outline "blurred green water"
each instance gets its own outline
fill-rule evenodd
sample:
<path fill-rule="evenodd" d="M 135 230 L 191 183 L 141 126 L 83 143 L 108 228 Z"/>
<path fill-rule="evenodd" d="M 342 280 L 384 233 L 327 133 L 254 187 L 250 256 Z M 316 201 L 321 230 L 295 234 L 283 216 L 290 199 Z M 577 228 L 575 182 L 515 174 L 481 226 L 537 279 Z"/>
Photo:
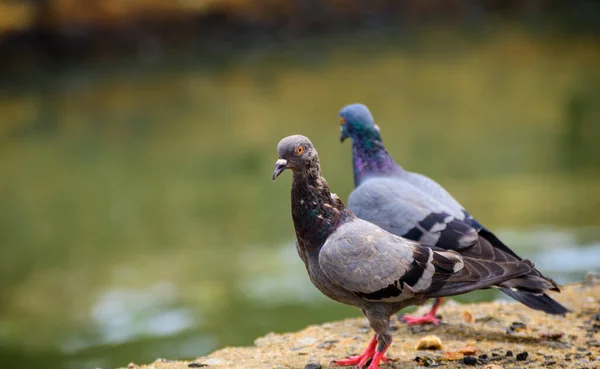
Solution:
<path fill-rule="evenodd" d="M 481 222 L 498 231 L 508 243 L 562 283 L 582 278 L 584 270 L 596 267 L 600 240 L 600 62 L 600 45 L 584 38 L 542 38 L 507 29 L 495 34 L 466 37 L 445 32 L 411 35 L 368 35 L 360 39 L 328 38 L 211 59 L 181 54 L 150 62 L 138 60 L 116 65 L 86 65 L 33 75 L 30 81 L 4 83 L 0 91 L 0 323 L 0 355 L 9 368 L 42 365 L 47 368 L 107 368 L 168 358 L 193 358 L 225 345 L 246 345 L 267 332 L 300 329 L 306 325 L 359 314 L 356 310 L 329 302 L 312 288 L 293 246 L 294 234 L 289 209 L 289 174 L 274 183 L 270 182 L 278 139 L 295 132 L 310 136 L 319 151 L 324 172 L 333 190 L 345 199 L 352 188 L 349 144 L 339 144 L 337 111 L 345 104 L 360 101 L 371 106 L 392 155 L 406 168 L 430 175 L 447 187 Z M 466 296 L 462 300 L 495 298 L 493 292 Z"/>

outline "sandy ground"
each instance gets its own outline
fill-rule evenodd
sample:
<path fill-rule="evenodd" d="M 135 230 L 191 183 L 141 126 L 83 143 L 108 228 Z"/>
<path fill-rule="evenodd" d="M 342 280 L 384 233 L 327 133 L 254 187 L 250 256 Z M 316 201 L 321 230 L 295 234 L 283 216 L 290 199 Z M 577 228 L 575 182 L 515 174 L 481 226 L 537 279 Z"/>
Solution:
<path fill-rule="evenodd" d="M 600 368 L 600 275 L 588 275 L 585 282 L 564 287 L 562 293 L 552 295 L 574 312 L 564 317 L 557 317 L 531 310 L 520 304 L 499 302 L 462 305 L 451 301 L 443 305 L 439 312 L 442 316 L 442 323 L 438 326 L 409 327 L 394 321 L 393 343 L 388 352 L 392 362 L 380 365 L 381 369 L 429 367 L 466 368 L 473 367 L 489 369 L 510 368 Z M 189 362 L 181 361 L 158 361 L 140 367 L 151 369 L 224 368 L 270 368 L 274 369 L 295 368 L 317 369 L 322 368 L 339 368 L 330 361 L 361 352 L 372 335 L 365 319 L 350 319 L 316 326 L 310 326 L 301 331 L 283 334 L 269 334 L 256 340 L 254 347 L 228 347 Z M 416 346 L 424 336 L 436 335 L 442 342 L 441 350 L 417 350 Z M 427 311 L 428 306 L 420 309 L 418 313 Z M 129 368 L 139 368 L 134 364 L 130 364 Z"/>

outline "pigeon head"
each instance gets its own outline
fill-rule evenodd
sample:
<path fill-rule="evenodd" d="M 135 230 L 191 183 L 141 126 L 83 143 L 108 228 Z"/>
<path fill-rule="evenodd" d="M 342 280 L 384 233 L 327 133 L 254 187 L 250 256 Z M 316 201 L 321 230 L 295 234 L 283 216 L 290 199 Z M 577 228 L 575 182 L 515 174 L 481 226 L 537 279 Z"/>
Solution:
<path fill-rule="evenodd" d="M 273 176 L 274 181 L 284 170 L 289 169 L 296 173 L 308 170 L 316 163 L 318 162 L 318 154 L 311 142 L 307 137 L 300 135 L 292 135 L 281 140 L 278 145 L 278 159 L 275 165 Z"/>
<path fill-rule="evenodd" d="M 340 141 L 343 142 L 346 138 L 350 138 L 355 141 L 365 140 L 380 139 L 379 127 L 375 124 L 374 119 L 370 111 L 365 105 L 356 103 L 345 106 L 339 113 L 341 126 L 340 131 Z"/>

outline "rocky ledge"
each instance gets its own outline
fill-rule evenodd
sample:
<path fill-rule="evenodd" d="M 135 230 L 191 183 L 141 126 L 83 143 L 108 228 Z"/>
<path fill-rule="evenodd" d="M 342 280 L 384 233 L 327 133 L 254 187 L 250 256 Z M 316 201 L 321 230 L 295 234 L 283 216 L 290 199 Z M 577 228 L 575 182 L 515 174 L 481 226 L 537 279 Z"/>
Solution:
<path fill-rule="evenodd" d="M 590 273 L 584 282 L 565 286 L 562 293 L 553 296 L 573 311 L 566 317 L 555 317 L 531 310 L 520 304 L 505 302 L 482 303 L 463 305 L 450 301 L 439 309 L 444 318 L 439 326 L 408 327 L 400 323 L 394 323 L 394 341 L 388 352 L 392 361 L 381 365 L 381 369 L 396 368 L 434 367 L 460 368 L 477 367 L 488 369 L 513 368 L 600 368 L 600 275 Z M 228 347 L 190 362 L 160 360 L 140 367 L 152 369 L 223 368 L 305 368 L 309 369 L 336 368 L 330 361 L 362 352 L 371 334 L 366 319 L 357 318 L 308 327 L 300 332 L 281 334 L 269 334 L 256 340 L 254 347 Z M 136 364 L 130 364 L 129 369 L 138 368 Z M 418 313 L 427 311 L 425 306 Z"/>

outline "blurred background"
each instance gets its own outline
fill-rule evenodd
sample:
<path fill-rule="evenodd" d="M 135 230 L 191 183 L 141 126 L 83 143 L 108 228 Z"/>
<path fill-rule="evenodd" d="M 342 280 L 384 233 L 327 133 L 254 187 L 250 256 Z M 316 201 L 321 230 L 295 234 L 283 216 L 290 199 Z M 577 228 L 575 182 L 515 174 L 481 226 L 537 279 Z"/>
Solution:
<path fill-rule="evenodd" d="M 266 0 L 204 0 L 168 1 L 146 0 L 0 0 L 0 353 L 3 368 L 111 368 L 166 359 L 191 359 L 227 345 L 249 345 L 262 334 L 300 329 L 309 324 L 359 315 L 358 310 L 329 301 L 312 287 L 296 251 L 289 205 L 290 175 L 271 183 L 277 143 L 285 134 L 302 133 L 310 137 L 320 152 L 323 171 L 333 190 L 346 200 L 353 186 L 349 143 L 339 144 L 338 110 L 347 103 L 362 102 L 371 107 L 392 156 L 405 168 L 431 176 L 447 188 L 474 215 L 522 256 L 532 258 L 540 269 L 562 284 L 581 280 L 585 272 L 600 267 L 600 2 L 589 0 L 450 1 Z M 490 300 L 503 297 L 489 291 L 459 297 L 461 301 Z"/>

